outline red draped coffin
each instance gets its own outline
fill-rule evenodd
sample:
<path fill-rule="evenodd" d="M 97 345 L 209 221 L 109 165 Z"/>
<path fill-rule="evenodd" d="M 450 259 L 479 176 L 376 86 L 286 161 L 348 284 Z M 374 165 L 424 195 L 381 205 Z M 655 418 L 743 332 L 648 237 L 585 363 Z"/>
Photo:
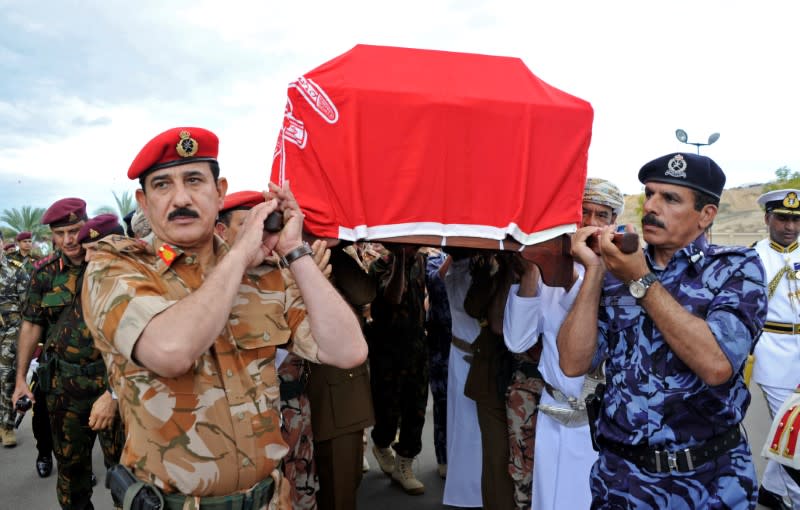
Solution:
<path fill-rule="evenodd" d="M 287 178 L 306 216 L 305 228 L 316 236 L 351 240 L 414 236 L 468 237 L 502 240 L 508 236 L 527 246 L 573 231 L 579 222 L 593 115 L 591 104 L 542 82 L 517 58 L 391 47 L 360 45 L 305 74 L 289 85 L 285 117 L 274 155 L 271 180 L 280 182 Z"/>

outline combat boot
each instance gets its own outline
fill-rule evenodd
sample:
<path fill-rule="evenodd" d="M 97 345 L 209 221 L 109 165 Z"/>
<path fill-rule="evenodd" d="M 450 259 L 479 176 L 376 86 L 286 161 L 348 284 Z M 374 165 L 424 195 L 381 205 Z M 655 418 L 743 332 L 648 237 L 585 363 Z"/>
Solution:
<path fill-rule="evenodd" d="M 12 447 L 16 446 L 17 442 L 15 431 L 12 427 L 9 429 L 4 429 L 2 435 L 2 442 L 4 447 Z"/>
<path fill-rule="evenodd" d="M 382 471 L 388 475 L 392 474 L 395 468 L 395 455 L 390 447 L 385 448 L 381 448 L 373 444 L 372 451 Z"/>
<path fill-rule="evenodd" d="M 425 489 L 424 485 L 416 478 L 413 472 L 412 465 L 414 458 L 410 458 L 397 455 L 395 468 L 391 475 L 393 480 L 399 484 L 408 495 L 420 495 L 424 493 Z"/>

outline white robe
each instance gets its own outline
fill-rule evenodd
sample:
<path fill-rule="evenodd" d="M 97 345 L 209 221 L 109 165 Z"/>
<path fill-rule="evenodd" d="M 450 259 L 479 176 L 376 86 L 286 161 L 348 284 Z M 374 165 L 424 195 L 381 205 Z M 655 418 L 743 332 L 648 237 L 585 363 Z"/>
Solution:
<path fill-rule="evenodd" d="M 538 510 L 555 510 L 589 508 L 591 500 L 589 481 L 591 468 L 599 455 L 592 448 L 588 425 L 577 427 L 567 427 L 540 411 L 537 418 L 534 457 L 532 508 Z M 513 285 L 509 293 L 505 309 L 503 330 L 505 343 L 512 352 L 524 352 L 531 348 L 542 333 L 543 347 L 538 369 L 546 382 L 568 396 L 579 397 L 582 389 L 584 377 L 567 377 L 560 368 L 556 340 L 559 329 L 574 300 L 583 281 L 583 266 L 575 265 L 580 277 L 567 294 L 564 288 L 546 286 L 540 282 L 535 297 L 518 297 L 519 285 Z M 542 404 L 570 408 L 567 404 L 556 401 L 545 390 L 541 399 Z"/>
<path fill-rule="evenodd" d="M 448 367 L 447 412 L 447 455 L 448 465 L 443 496 L 443 504 L 462 507 L 483 507 L 481 491 L 482 454 L 481 436 L 477 418 L 476 403 L 464 395 L 464 387 L 470 366 L 464 359 L 466 353 L 451 345 Z M 473 342 L 480 332 L 480 326 L 477 320 L 471 317 L 464 311 L 463 304 L 471 282 L 469 270 L 469 259 L 452 262 L 445 277 L 445 283 L 451 314 L 453 335 L 469 343 Z"/>

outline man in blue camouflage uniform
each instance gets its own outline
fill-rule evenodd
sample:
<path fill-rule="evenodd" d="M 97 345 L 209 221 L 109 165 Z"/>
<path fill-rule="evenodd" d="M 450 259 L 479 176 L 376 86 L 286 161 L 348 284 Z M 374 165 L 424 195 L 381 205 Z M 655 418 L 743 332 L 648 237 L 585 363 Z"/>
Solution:
<path fill-rule="evenodd" d="M 709 245 L 705 233 L 715 218 L 725 178 L 721 169 L 708 157 L 681 153 L 664 156 L 644 165 L 638 175 L 645 188 L 642 225 L 647 249 L 626 255 L 613 244 L 614 227 L 584 227 L 573 238 L 572 253 L 586 268 L 585 280 L 558 337 L 561 367 L 567 375 L 577 376 L 605 361 L 607 387 L 595 426 L 600 455 L 591 472 L 592 508 L 680 509 L 699 508 L 739 509 L 755 508 L 758 485 L 752 455 L 739 427 L 751 399 L 742 375 L 744 363 L 765 320 L 767 300 L 762 263 L 753 249 Z M 586 246 L 588 236 L 598 236 L 599 256 Z"/>
<path fill-rule="evenodd" d="M 450 310 L 444 283 L 444 275 L 449 267 L 448 256 L 439 250 L 428 254 L 426 266 L 426 287 L 428 294 L 428 307 L 425 324 L 428 343 L 429 383 L 433 401 L 433 425 L 434 446 L 439 475 L 445 478 L 447 467 L 447 396 L 448 364 L 452 335 Z"/>

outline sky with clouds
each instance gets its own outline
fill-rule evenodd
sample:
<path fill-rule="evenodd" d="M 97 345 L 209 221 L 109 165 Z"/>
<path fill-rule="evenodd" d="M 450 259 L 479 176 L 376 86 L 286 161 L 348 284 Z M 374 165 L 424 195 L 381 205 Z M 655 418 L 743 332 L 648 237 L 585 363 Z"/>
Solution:
<path fill-rule="evenodd" d="M 58 198 L 77 195 L 87 200 L 90 211 L 114 203 L 112 192 L 132 191 L 137 187 L 124 176 L 133 158 L 147 140 L 169 127 L 198 124 L 220 135 L 220 164 L 233 189 L 264 189 L 290 81 L 360 43 L 433 49 L 520 57 L 539 79 L 591 103 L 595 113 L 588 174 L 614 180 L 627 194 L 641 191 L 635 175 L 643 163 L 671 151 L 696 151 L 675 139 L 676 128 L 687 130 L 690 141 L 703 142 L 713 132 L 721 133 L 718 143 L 700 150 L 723 166 L 730 187 L 769 180 L 782 165 L 800 171 L 800 103 L 797 99 L 797 10 L 792 1 L 672 0 L 668 2 L 572 0 L 549 1 L 457 0 L 256 2 L 195 0 L 191 2 L 63 0 L 33 2 L 0 0 L 0 197 L 0 210 L 28 205 L 45 207 Z"/>

